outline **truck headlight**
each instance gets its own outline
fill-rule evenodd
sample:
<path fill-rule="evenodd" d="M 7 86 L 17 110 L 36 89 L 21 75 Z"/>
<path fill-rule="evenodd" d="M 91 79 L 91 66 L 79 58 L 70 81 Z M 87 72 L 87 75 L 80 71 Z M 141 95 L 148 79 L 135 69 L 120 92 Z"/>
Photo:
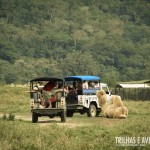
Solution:
<path fill-rule="evenodd" d="M 82 106 L 83 102 L 83 96 L 80 96 L 79 99 L 79 104 L 81 104 Z"/>

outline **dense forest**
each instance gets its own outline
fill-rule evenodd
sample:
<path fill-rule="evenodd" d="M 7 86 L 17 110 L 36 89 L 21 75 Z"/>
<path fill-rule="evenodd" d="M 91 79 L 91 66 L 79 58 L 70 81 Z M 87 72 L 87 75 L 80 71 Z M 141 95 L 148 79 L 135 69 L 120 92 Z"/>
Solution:
<path fill-rule="evenodd" d="M 41 0 L 0 0 L 0 83 L 25 83 L 34 78 L 44 76 L 62 77 L 70 75 L 97 75 L 101 77 L 102 81 L 112 85 L 116 84 L 119 81 L 125 81 L 149 79 L 150 75 L 150 1 L 148 0 Z"/>

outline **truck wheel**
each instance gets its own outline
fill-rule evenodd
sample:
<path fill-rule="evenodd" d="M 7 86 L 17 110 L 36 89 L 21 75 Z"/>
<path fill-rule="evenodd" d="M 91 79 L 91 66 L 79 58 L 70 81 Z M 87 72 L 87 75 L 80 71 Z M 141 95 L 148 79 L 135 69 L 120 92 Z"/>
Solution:
<path fill-rule="evenodd" d="M 37 123 L 38 121 L 38 115 L 33 112 L 32 113 L 32 123 Z"/>
<path fill-rule="evenodd" d="M 90 103 L 89 110 L 88 108 L 87 113 L 88 117 L 96 117 L 96 109 L 95 105 L 91 104 Z"/>
<path fill-rule="evenodd" d="M 67 117 L 73 117 L 73 111 L 67 111 Z"/>
<path fill-rule="evenodd" d="M 61 122 L 66 122 L 66 111 L 65 110 L 61 112 Z"/>

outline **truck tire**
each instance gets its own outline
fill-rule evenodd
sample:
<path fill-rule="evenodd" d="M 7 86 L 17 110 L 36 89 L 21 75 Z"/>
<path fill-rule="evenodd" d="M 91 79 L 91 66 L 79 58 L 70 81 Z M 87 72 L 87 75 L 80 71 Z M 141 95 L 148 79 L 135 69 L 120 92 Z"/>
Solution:
<path fill-rule="evenodd" d="M 61 112 L 61 122 L 66 122 L 66 111 L 65 110 Z"/>
<path fill-rule="evenodd" d="M 97 111 L 96 110 L 96 106 L 92 104 L 90 104 L 89 109 L 88 108 L 87 113 L 88 117 L 96 117 Z"/>
<path fill-rule="evenodd" d="M 37 123 L 38 121 L 38 115 L 33 112 L 32 113 L 32 123 Z"/>
<path fill-rule="evenodd" d="M 67 117 L 73 117 L 73 111 L 67 111 Z"/>

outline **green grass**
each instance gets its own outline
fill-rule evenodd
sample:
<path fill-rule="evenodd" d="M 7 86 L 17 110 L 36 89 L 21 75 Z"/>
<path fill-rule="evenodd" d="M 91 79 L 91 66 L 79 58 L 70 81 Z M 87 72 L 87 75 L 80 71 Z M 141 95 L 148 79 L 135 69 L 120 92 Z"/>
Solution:
<path fill-rule="evenodd" d="M 58 121 L 49 121 L 49 123 L 40 123 L 34 124 L 29 121 L 17 120 L 13 121 L 0 119 L 0 150 L 63 150 L 103 150 L 107 149 L 112 150 L 122 149 L 120 150 L 129 149 L 143 149 L 147 150 L 149 148 L 150 144 L 146 144 L 145 146 L 124 146 L 126 147 L 116 145 L 115 137 L 150 137 L 150 101 L 124 101 L 125 106 L 129 109 L 129 115 L 127 119 L 113 119 L 103 118 L 102 116 L 94 118 L 90 118 L 85 115 L 81 115 L 77 113 L 71 118 L 67 118 L 67 121 L 64 125 Z M 15 88 L 4 86 L 0 87 L 1 99 L 0 112 L 4 114 L 5 113 L 11 113 L 15 115 L 19 114 L 22 115 L 30 115 L 29 99 L 29 93 L 24 93 L 29 89 L 25 88 Z M 50 120 L 49 118 L 46 119 Z"/>
<path fill-rule="evenodd" d="M 0 106 L 0 112 L 9 113 L 25 113 L 29 112 L 29 99 L 30 101 L 29 93 L 25 92 L 28 91 L 29 91 L 29 87 L 23 88 L 25 87 L 15 87 L 5 86 L 1 86 L 0 89 L 0 94 L 1 92 L 0 97 L 1 95 L 0 101 L 1 105 Z"/>

